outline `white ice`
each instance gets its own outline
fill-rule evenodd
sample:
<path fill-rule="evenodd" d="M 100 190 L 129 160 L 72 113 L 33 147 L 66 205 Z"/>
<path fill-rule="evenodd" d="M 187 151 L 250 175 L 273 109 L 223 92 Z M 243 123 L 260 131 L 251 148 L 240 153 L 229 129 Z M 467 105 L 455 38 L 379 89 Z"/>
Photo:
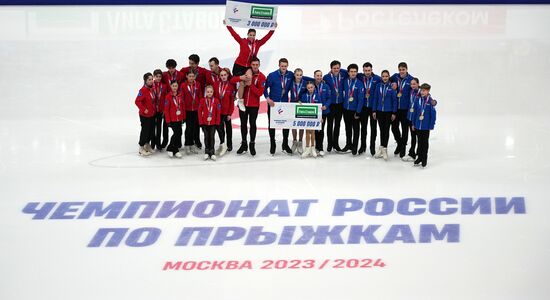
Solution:
<path fill-rule="evenodd" d="M 162 152 L 147 158 L 137 156 L 139 121 L 134 99 L 142 83 L 142 74 L 163 67 L 167 58 L 176 58 L 180 67 L 187 65 L 187 55 L 198 53 L 205 68 L 209 57 L 216 56 L 230 68 L 239 49 L 222 24 L 224 6 L 0 7 L 0 29 L 0 179 L 3 198 L 0 202 L 0 299 L 290 299 L 548 299 L 550 288 L 546 281 L 550 274 L 549 202 L 546 196 L 550 173 L 550 129 L 548 87 L 550 73 L 550 6 L 403 6 L 385 6 L 281 6 L 279 13 L 279 28 L 260 53 L 264 74 L 276 70 L 279 57 L 289 58 L 291 70 L 300 66 L 310 76 L 317 68 L 327 73 L 331 59 L 339 59 L 343 64 L 372 62 L 377 73 L 384 69 L 396 72 L 398 62 L 407 61 L 410 73 L 433 86 L 432 94 L 438 101 L 438 121 L 431 135 L 428 168 L 421 170 L 392 156 L 388 162 L 360 156 L 330 154 L 323 158 L 301 160 L 278 152 L 274 158 L 269 155 L 267 131 L 259 130 L 256 157 L 228 155 L 215 162 L 203 162 L 198 155 L 171 160 Z M 525 196 L 527 207 L 526 215 L 379 217 L 356 215 L 339 219 L 317 212 L 306 218 L 228 219 L 33 220 L 21 211 L 27 202 L 178 200 L 287 199 L 316 198 L 327 211 L 336 197 L 362 199 L 419 197 L 427 199 L 439 197 Z M 315 224 L 416 224 L 421 223 L 461 223 L 461 243 L 436 242 L 432 244 L 268 246 L 173 247 L 173 239 L 183 226 L 273 226 Z M 237 259 L 307 259 L 381 257 L 389 263 L 386 269 L 162 272 L 163 262 L 168 260 Z M 99 227 L 148 227 L 163 227 L 161 240 L 149 248 L 86 248 L 87 243 Z M 258 126 L 267 127 L 267 115 L 259 116 Z M 234 146 L 240 143 L 239 130 L 234 130 Z"/>

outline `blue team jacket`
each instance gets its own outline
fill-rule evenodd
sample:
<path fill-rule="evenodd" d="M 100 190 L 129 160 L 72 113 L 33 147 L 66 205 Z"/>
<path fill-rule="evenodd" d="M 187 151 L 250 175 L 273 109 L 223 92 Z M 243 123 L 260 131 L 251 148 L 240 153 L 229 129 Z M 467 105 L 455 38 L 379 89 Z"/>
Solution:
<path fill-rule="evenodd" d="M 373 73 L 371 77 L 367 79 L 365 75 L 361 73 L 362 74 L 358 74 L 358 79 L 362 81 L 365 91 L 365 97 L 364 106 L 368 108 L 372 109 L 373 105 L 373 95 L 377 85 L 382 81 L 381 77 Z M 368 99 L 367 95 L 369 95 Z"/>
<path fill-rule="evenodd" d="M 364 105 L 365 95 L 365 91 L 362 83 L 358 78 L 353 79 L 349 79 L 344 80 L 343 89 L 343 101 L 344 99 L 343 105 L 344 109 L 349 110 L 355 111 L 358 113 L 360 113 Z M 353 98 L 353 101 L 349 101 L 350 98 Z"/>
<path fill-rule="evenodd" d="M 317 91 L 316 90 L 313 92 L 314 93 L 310 95 L 307 91 L 301 95 L 300 100 L 302 103 L 306 104 L 310 104 L 315 103 L 322 104 L 322 100 L 321 97 Z"/>
<path fill-rule="evenodd" d="M 290 98 L 291 102 L 298 102 L 298 101 L 305 92 L 306 94 L 306 86 L 307 82 L 306 81 L 302 79 L 300 83 L 297 83 L 293 80 L 290 86 Z"/>
<path fill-rule="evenodd" d="M 436 117 L 436 112 L 435 108 L 431 103 L 432 98 L 429 94 L 428 97 L 418 97 L 414 104 L 415 104 L 414 109 L 413 122 L 415 129 L 420 130 L 433 130 L 435 125 Z M 421 116 L 424 118 L 421 121 Z"/>
<path fill-rule="evenodd" d="M 342 94 L 343 90 L 343 82 L 348 78 L 348 74 L 346 70 L 342 69 L 341 68 L 339 76 L 333 76 L 330 72 L 323 77 L 324 82 L 330 87 L 331 91 L 331 104 L 338 104 L 343 103 L 343 98 Z"/>
<path fill-rule="evenodd" d="M 395 113 L 397 110 L 397 100 L 396 91 L 391 88 L 391 83 L 389 82 L 385 84 L 381 81 L 377 86 L 374 92 L 374 96 L 373 103 L 373 111 L 387 112 L 391 112 Z"/>
<path fill-rule="evenodd" d="M 411 90 L 409 98 L 410 99 L 409 104 L 409 109 L 407 113 L 407 119 L 412 122 L 414 114 L 414 110 L 411 112 L 410 108 L 414 108 L 414 103 L 415 105 L 416 100 L 420 97 L 420 92 L 417 88 L 417 90 Z"/>
<path fill-rule="evenodd" d="M 410 82 L 414 77 L 411 75 L 407 73 L 407 75 L 402 80 L 398 73 L 394 73 L 390 78 L 390 80 L 393 84 L 393 82 L 397 83 L 397 88 L 396 95 L 397 93 L 398 95 L 401 90 L 402 96 L 398 98 L 398 109 L 409 109 L 410 107 L 409 99 L 410 95 L 411 88 L 410 86 Z"/>
<path fill-rule="evenodd" d="M 327 115 L 330 113 L 331 97 L 331 92 L 330 87 L 326 84 L 321 82 L 317 87 L 316 85 L 316 90 L 319 94 L 321 98 L 322 104 L 327 109 L 322 112 L 323 115 Z"/>
<path fill-rule="evenodd" d="M 280 71 L 280 69 L 269 74 L 265 82 L 264 95 L 265 98 L 269 98 L 275 102 L 289 102 L 288 93 L 292 84 L 294 80 L 294 74 L 288 70 L 283 76 Z M 282 90 L 284 85 L 284 91 Z"/>

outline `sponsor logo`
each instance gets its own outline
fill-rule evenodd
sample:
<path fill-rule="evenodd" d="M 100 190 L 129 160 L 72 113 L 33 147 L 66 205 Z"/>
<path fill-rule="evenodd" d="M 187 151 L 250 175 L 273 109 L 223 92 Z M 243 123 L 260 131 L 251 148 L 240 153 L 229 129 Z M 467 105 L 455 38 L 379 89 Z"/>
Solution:
<path fill-rule="evenodd" d="M 277 110 L 278 114 L 281 114 L 285 111 L 281 108 L 280 108 Z"/>
<path fill-rule="evenodd" d="M 318 106 L 312 105 L 297 105 L 295 108 L 295 117 L 298 118 L 317 118 L 318 112 Z"/>
<path fill-rule="evenodd" d="M 259 19 L 263 19 L 272 20 L 273 18 L 274 13 L 274 9 L 273 7 L 261 6 L 252 5 L 250 18 Z"/>
<path fill-rule="evenodd" d="M 235 6 L 233 9 L 233 13 L 237 13 L 239 10 L 237 9 L 239 8 Z"/>

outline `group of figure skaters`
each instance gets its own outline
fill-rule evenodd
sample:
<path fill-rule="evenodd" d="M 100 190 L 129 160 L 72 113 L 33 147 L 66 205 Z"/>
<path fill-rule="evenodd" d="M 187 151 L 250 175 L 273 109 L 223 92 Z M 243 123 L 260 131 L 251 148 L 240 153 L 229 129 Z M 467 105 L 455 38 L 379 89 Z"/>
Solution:
<path fill-rule="evenodd" d="M 398 72 L 390 76 L 389 70 L 383 70 L 379 76 L 373 73 L 373 65 L 366 61 L 360 70 L 358 64 L 349 64 L 345 70 L 337 60 L 330 62 L 330 72 L 324 75 L 321 70 L 316 70 L 311 77 L 304 76 L 302 69 L 288 70 L 289 62 L 284 58 L 279 59 L 279 68 L 266 76 L 260 70 L 259 50 L 273 34 L 273 29 L 263 39 L 256 39 L 256 31 L 250 28 L 246 38 L 241 38 L 231 26 L 226 27 L 241 47 L 232 70 L 220 67 L 218 58 L 214 57 L 209 60 L 209 69 L 199 67 L 200 59 L 195 53 L 189 56 L 189 65 L 178 71 L 175 59 L 166 60 L 166 72 L 159 69 L 143 75 L 144 85 L 140 90 L 135 102 L 139 110 L 141 125 L 139 155 L 150 156 L 156 147 L 159 152 L 165 148 L 170 157 L 182 158 L 183 154 L 197 154 L 203 147 L 200 138 L 200 128 L 204 136 L 204 159 L 214 160 L 233 150 L 231 118 L 237 106 L 240 120 L 241 144 L 235 153 L 256 155 L 255 143 L 257 128 L 256 124 L 262 96 L 266 98 L 268 119 L 276 102 L 316 103 L 321 105 L 322 115 L 322 130 L 292 130 L 292 145 L 289 141 L 290 129 L 283 129 L 282 151 L 288 154 L 299 153 L 302 158 L 324 156 L 324 140 L 326 123 L 327 152 L 362 154 L 368 150 L 375 158 L 388 159 L 388 143 L 391 131 L 397 144 L 394 154 L 405 161 L 413 161 L 415 166 L 427 166 L 429 135 L 435 124 L 437 102 L 430 94 L 431 86 L 410 75 L 405 61 L 398 64 Z M 274 155 L 276 151 L 275 129 L 269 128 L 270 154 Z M 345 143 L 342 148 L 339 144 L 340 126 L 343 118 L 345 129 Z M 376 149 L 377 130 L 380 130 L 380 146 Z M 217 132 L 221 144 L 215 150 L 215 138 Z M 370 127 L 370 140 L 367 146 L 367 127 Z M 411 138 L 410 149 L 406 152 L 410 132 Z M 168 128 L 172 129 L 172 135 L 169 140 Z M 185 132 L 181 129 L 185 123 Z M 182 134 L 185 140 L 182 146 Z"/>

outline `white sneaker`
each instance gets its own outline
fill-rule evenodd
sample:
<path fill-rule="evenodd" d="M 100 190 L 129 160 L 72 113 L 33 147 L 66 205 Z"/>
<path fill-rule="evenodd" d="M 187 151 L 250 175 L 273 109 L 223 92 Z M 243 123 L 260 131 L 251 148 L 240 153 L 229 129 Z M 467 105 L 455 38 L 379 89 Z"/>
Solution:
<path fill-rule="evenodd" d="M 310 150 L 312 157 L 316 158 L 318 156 L 317 151 L 314 147 L 310 147 Z"/>
<path fill-rule="evenodd" d="M 226 154 L 227 151 L 227 147 L 225 143 L 220 145 L 221 149 L 220 153 L 218 154 L 220 157 Z"/>
<path fill-rule="evenodd" d="M 210 158 L 211 160 L 216 161 L 217 159 L 216 155 L 212 155 Z"/>
<path fill-rule="evenodd" d="M 305 151 L 304 150 L 303 146 L 302 141 L 298 141 L 297 144 L 297 150 L 299 154 L 301 154 Z"/>
<path fill-rule="evenodd" d="M 148 156 L 152 154 L 146 150 L 145 147 L 141 146 L 141 148 L 140 146 L 138 152 L 140 156 Z"/>
<path fill-rule="evenodd" d="M 237 101 L 237 105 L 239 109 L 239 110 L 244 112 L 246 109 L 245 105 L 244 104 L 244 99 L 238 99 Z"/>
<path fill-rule="evenodd" d="M 318 153 L 320 157 L 324 157 L 325 154 L 324 151 L 320 150 L 322 151 L 318 151 L 320 152 Z"/>
<path fill-rule="evenodd" d="M 296 152 L 298 146 L 298 142 L 297 141 L 293 141 L 291 149 L 293 153 L 297 153 Z"/>
<path fill-rule="evenodd" d="M 209 159 L 209 155 L 208 154 L 204 154 L 203 158 L 205 161 Z"/>
<path fill-rule="evenodd" d="M 199 150 L 196 145 L 191 145 L 193 146 L 189 146 L 190 148 L 191 153 L 194 154 L 198 154 L 199 152 Z"/>
<path fill-rule="evenodd" d="M 382 150 L 382 156 L 384 160 L 388 160 L 388 157 L 387 148 L 383 147 Z"/>
<path fill-rule="evenodd" d="M 174 153 L 171 151 L 167 151 L 167 153 L 168 157 L 173 158 L 174 157 Z"/>
<path fill-rule="evenodd" d="M 382 158 L 383 154 L 382 156 L 382 151 L 383 147 L 381 146 L 379 146 L 378 150 L 374 156 L 374 157 L 378 159 L 378 158 Z"/>
<path fill-rule="evenodd" d="M 408 155 L 401 158 L 401 159 L 406 162 L 412 162 L 416 159 Z"/>
<path fill-rule="evenodd" d="M 176 158 L 182 158 L 183 156 L 181 152 L 177 152 L 175 155 Z"/>

